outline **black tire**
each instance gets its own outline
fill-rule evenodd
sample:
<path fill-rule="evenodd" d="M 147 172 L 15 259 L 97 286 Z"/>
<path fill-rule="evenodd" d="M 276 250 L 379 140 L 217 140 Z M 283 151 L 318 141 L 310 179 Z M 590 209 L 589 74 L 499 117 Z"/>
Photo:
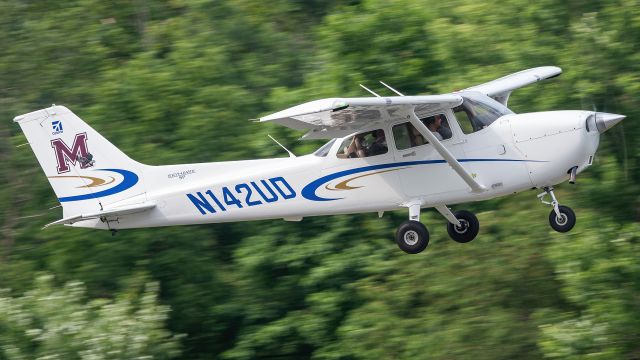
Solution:
<path fill-rule="evenodd" d="M 476 216 L 471 212 L 464 210 L 454 213 L 454 216 L 462 223 L 462 227 L 459 227 L 451 223 L 447 223 L 447 230 L 451 238 L 455 241 L 459 243 L 467 243 L 473 240 L 478 235 L 479 231 L 479 222 Z"/>
<path fill-rule="evenodd" d="M 401 224 L 396 233 L 396 241 L 400 249 L 409 254 L 416 254 L 422 252 L 427 246 L 429 242 L 429 233 L 425 225 L 417 221 L 413 221 L 409 220 Z"/>
<path fill-rule="evenodd" d="M 556 211 L 552 210 L 549 216 L 549 221 L 550 225 L 555 231 L 563 233 L 570 231 L 574 227 L 576 222 L 576 218 L 575 214 L 572 209 L 566 206 L 561 205 L 559 206 L 560 218 L 557 217 L 555 212 Z"/>

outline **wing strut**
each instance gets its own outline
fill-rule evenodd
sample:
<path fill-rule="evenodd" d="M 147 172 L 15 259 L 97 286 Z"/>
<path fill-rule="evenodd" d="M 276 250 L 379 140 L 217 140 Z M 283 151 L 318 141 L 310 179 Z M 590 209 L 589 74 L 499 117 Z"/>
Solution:
<path fill-rule="evenodd" d="M 415 107 L 409 113 L 409 119 L 413 126 L 433 145 L 435 149 L 447 162 L 452 168 L 470 187 L 474 193 L 479 193 L 488 190 L 484 186 L 475 181 L 472 177 L 457 160 L 442 144 L 435 136 L 418 118 L 415 113 Z"/>

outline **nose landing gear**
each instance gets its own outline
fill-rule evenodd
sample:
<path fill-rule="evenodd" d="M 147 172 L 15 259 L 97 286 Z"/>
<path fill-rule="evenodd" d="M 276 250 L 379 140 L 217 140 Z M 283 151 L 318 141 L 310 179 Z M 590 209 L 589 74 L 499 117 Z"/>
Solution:
<path fill-rule="evenodd" d="M 572 209 L 567 206 L 559 205 L 553 191 L 553 187 L 544 187 L 545 192 L 542 193 L 537 196 L 543 204 L 552 205 L 553 209 L 549 215 L 549 222 L 551 227 L 558 232 L 568 232 L 573 228 L 576 222 L 576 216 Z M 545 196 L 550 195 L 551 202 L 545 201 Z"/>

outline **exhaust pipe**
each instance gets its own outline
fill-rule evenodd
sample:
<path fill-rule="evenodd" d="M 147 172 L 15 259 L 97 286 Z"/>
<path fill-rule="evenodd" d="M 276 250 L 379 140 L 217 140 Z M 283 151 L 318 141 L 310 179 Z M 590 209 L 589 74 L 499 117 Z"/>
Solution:
<path fill-rule="evenodd" d="M 575 184 L 576 180 L 578 166 L 575 166 L 570 169 L 569 170 L 568 172 L 570 175 L 569 183 L 571 184 Z"/>

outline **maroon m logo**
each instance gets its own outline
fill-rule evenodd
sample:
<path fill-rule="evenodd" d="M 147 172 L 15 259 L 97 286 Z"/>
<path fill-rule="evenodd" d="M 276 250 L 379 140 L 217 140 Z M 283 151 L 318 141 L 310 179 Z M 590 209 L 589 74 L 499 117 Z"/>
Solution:
<path fill-rule="evenodd" d="M 51 140 L 51 145 L 54 149 L 57 162 L 57 173 L 67 173 L 70 169 L 69 163 L 75 166 L 76 162 L 80 162 L 81 169 L 84 169 L 93 166 L 93 161 L 90 161 L 92 157 L 88 150 L 86 141 L 87 137 L 86 133 L 81 133 L 75 135 L 71 150 L 61 138 Z"/>

